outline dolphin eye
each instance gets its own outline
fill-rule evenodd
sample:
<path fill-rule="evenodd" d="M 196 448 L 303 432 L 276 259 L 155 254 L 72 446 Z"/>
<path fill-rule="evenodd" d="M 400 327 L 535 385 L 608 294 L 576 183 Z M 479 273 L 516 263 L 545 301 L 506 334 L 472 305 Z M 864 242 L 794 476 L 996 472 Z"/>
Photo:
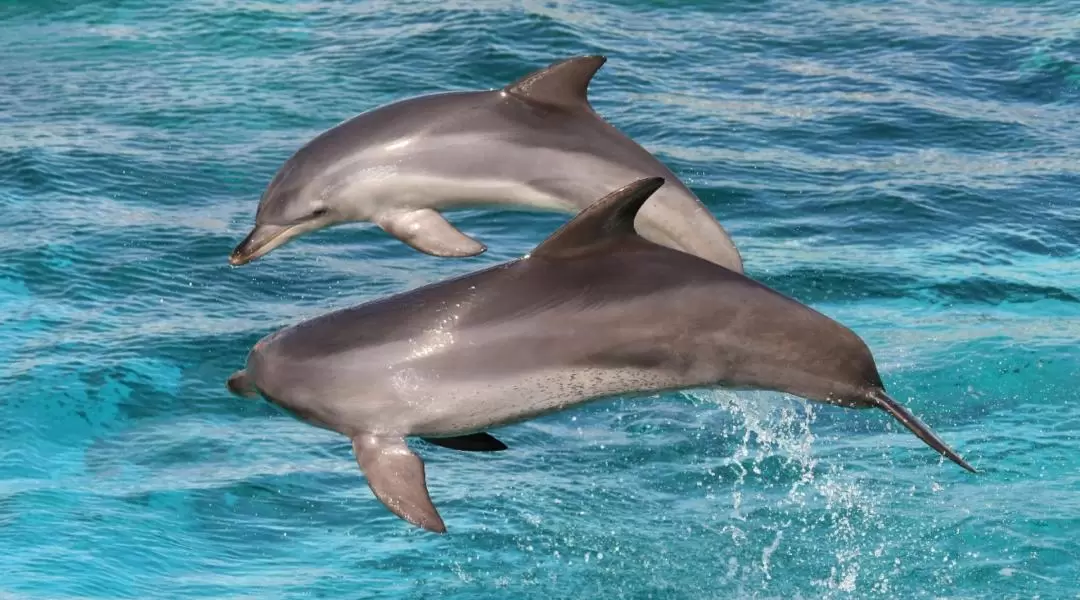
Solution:
<path fill-rule="evenodd" d="M 321 208 L 316 210 L 312 213 L 312 217 L 315 218 L 320 217 L 328 213 L 328 209 L 326 208 Z"/>

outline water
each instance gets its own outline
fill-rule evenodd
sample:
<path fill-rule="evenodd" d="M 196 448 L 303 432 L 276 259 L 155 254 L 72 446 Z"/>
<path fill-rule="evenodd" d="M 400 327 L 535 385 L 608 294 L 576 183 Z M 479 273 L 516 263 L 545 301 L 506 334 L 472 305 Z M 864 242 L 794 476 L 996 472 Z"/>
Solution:
<path fill-rule="evenodd" d="M 481 598 L 1080 598 L 1080 354 L 1080 14 L 1073 2 L 592 0 L 573 2 L 485 0 L 327 2 L 6 0 L 0 11 L 0 598 Z M 411 94 L 496 87 L 555 60 L 581 52 L 610 57 L 591 87 L 596 109 L 674 168 L 718 215 L 744 253 L 748 274 L 841 320 L 869 341 L 889 389 L 983 471 L 975 477 L 944 461 L 884 416 L 816 406 L 777 394 L 712 392 L 605 402 L 495 432 L 512 450 L 493 456 L 422 447 L 433 495 L 451 531 L 442 538 L 406 526 L 371 497 L 345 439 L 307 426 L 264 404 L 228 396 L 223 384 L 258 337 L 306 317 L 522 255 L 566 219 L 561 215 L 470 210 L 451 218 L 491 250 L 463 261 L 426 257 L 366 225 L 342 227 L 309 236 L 241 269 L 228 267 L 226 256 L 250 226 L 258 197 L 280 163 L 312 135 L 358 112 Z"/>

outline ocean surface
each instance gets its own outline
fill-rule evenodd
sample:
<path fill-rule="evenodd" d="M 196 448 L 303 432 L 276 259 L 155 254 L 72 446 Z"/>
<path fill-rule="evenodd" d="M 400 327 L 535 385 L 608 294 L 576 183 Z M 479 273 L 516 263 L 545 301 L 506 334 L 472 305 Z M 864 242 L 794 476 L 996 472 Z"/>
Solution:
<path fill-rule="evenodd" d="M 1075 1 L 608 0 L 126 1 L 4 0 L 0 5 L 0 597 L 4 600 L 101 598 L 1080 598 L 1080 8 Z M 743 253 L 747 274 L 845 323 L 869 342 L 888 389 L 982 471 L 974 476 L 941 458 L 881 413 L 817 406 L 777 393 L 706 391 L 602 402 L 494 431 L 511 449 L 495 454 L 457 452 L 415 442 L 449 533 L 442 537 L 408 526 L 374 500 L 344 438 L 302 423 L 263 402 L 236 398 L 223 387 L 257 338 L 308 317 L 521 256 L 565 221 L 569 215 L 488 209 L 455 212 L 450 219 L 490 248 L 473 259 L 438 259 L 420 254 L 369 225 L 342 226 L 306 236 L 245 267 L 230 267 L 226 257 L 251 226 L 259 196 L 283 160 L 318 132 L 377 105 L 428 92 L 495 88 L 557 60 L 586 52 L 608 56 L 589 93 L 598 112 L 667 163 L 719 217 Z"/>

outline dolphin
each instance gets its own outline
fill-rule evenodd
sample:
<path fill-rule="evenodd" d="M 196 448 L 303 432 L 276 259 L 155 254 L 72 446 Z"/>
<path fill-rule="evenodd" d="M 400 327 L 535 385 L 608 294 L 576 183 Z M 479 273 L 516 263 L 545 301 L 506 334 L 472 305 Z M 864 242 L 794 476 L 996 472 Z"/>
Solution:
<path fill-rule="evenodd" d="M 785 392 L 813 401 L 854 408 L 878 408 L 888 413 L 935 450 L 973 473 L 973 468 L 913 414 L 886 394 L 872 355 L 863 340 L 840 323 L 745 276 L 695 256 L 650 242 L 637 234 L 633 223 L 643 204 L 664 182 L 652 176 L 618 189 L 580 213 L 524 257 L 468 274 L 313 318 L 264 337 L 252 347 L 245 368 L 229 378 L 228 388 L 240 396 L 260 395 L 304 421 L 350 437 L 357 462 L 375 496 L 394 514 L 431 532 L 447 531 L 428 494 L 423 461 L 405 442 L 415 436 L 439 446 L 468 451 L 496 451 L 508 448 L 487 431 L 604 398 L 719 386 Z"/>
<path fill-rule="evenodd" d="M 600 56 L 579 56 L 560 61 L 497 90 L 439 93 L 402 100 L 360 114 L 316 136 L 288 159 L 272 179 L 259 201 L 253 229 L 229 256 L 234 267 L 255 260 L 297 236 L 340 223 L 371 222 L 418 251 L 439 257 L 464 257 L 483 253 L 487 246 L 456 229 L 438 211 L 459 208 L 503 205 L 575 214 L 612 189 L 642 177 L 659 176 L 670 182 L 640 214 L 636 224 L 641 235 L 657 243 L 687 252 L 741 273 L 743 261 L 730 236 L 704 205 L 662 162 L 595 113 L 587 97 L 588 85 L 607 58 Z"/>

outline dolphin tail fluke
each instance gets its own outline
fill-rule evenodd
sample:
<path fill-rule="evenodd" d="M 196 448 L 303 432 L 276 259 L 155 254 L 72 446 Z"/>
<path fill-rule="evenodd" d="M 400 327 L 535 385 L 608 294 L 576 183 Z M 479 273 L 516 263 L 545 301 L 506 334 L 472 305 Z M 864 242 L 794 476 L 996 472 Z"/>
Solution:
<path fill-rule="evenodd" d="M 396 211 L 376 216 L 374 222 L 389 234 L 418 251 L 437 257 L 466 257 L 478 255 L 487 250 L 485 245 L 463 233 L 446 220 L 438 211 L 430 208 Z"/>
<path fill-rule="evenodd" d="M 248 376 L 245 370 L 239 370 L 229 377 L 227 381 L 227 388 L 235 395 L 248 398 L 254 397 L 258 395 L 258 391 L 254 384 Z"/>
<path fill-rule="evenodd" d="M 975 469 L 961 457 L 927 426 L 905 407 L 896 402 L 883 391 L 875 391 L 870 395 L 877 407 L 886 411 L 928 445 L 963 468 L 973 473 L 978 473 Z"/>
<path fill-rule="evenodd" d="M 420 457 L 411 451 L 402 437 L 385 437 L 365 434 L 352 438 L 353 448 L 358 463 L 373 493 L 390 511 L 410 523 L 436 533 L 446 533 L 446 528 L 428 493 L 424 465 Z"/>

